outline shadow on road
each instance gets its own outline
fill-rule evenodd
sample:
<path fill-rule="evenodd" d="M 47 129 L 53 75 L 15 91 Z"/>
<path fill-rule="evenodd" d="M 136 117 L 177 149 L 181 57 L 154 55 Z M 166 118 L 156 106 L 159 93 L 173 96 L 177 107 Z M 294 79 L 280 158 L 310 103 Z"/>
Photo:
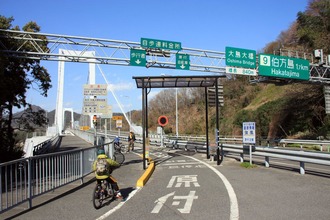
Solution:
<path fill-rule="evenodd" d="M 44 202 L 38 203 L 40 204 L 35 205 L 29 209 L 21 212 L 6 219 L 7 220 L 13 219 L 32 211 L 43 206 L 47 204 L 55 201 L 60 199 L 77 191 L 87 186 L 88 185 L 93 183 L 96 182 L 95 176 L 94 178 L 92 178 L 80 185 L 59 195 Z"/>

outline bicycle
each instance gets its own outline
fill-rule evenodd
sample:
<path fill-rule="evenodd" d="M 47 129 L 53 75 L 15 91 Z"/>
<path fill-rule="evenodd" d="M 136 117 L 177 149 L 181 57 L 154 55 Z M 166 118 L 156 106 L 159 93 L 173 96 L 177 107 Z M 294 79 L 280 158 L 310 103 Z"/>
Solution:
<path fill-rule="evenodd" d="M 127 151 L 127 146 L 121 143 L 122 142 L 117 143 L 119 142 L 115 142 L 114 145 L 114 147 L 115 151 L 123 153 L 126 153 Z"/>
<path fill-rule="evenodd" d="M 123 153 L 126 153 L 125 148 L 127 147 L 121 143 L 114 143 L 114 147 L 115 151 L 113 157 L 113 159 L 121 165 L 124 163 L 125 159 L 125 157 Z"/>
<path fill-rule="evenodd" d="M 111 202 L 112 201 L 115 199 L 115 192 L 111 184 L 106 180 L 102 180 L 99 182 L 101 183 L 96 185 L 93 191 L 93 205 L 95 209 L 97 209 L 101 208 L 105 201 Z"/>

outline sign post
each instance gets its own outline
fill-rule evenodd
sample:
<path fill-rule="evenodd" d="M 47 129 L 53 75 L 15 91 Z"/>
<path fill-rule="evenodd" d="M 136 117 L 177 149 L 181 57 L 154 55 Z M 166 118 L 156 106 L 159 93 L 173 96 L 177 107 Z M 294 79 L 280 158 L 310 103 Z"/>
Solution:
<path fill-rule="evenodd" d="M 120 136 L 120 128 L 122 128 L 122 116 L 112 116 L 112 120 L 115 120 L 116 122 L 116 127 L 118 130 L 118 136 Z"/>
<path fill-rule="evenodd" d="M 166 116 L 162 115 L 163 116 L 159 116 L 158 120 L 158 124 L 160 125 L 162 129 L 161 134 L 161 147 L 163 147 L 163 127 L 167 125 L 168 123 L 168 118 Z"/>
<path fill-rule="evenodd" d="M 256 145 L 254 144 L 256 143 L 255 130 L 255 122 L 243 122 L 243 144 L 249 144 L 249 149 L 250 163 L 252 166 L 252 144 Z"/>

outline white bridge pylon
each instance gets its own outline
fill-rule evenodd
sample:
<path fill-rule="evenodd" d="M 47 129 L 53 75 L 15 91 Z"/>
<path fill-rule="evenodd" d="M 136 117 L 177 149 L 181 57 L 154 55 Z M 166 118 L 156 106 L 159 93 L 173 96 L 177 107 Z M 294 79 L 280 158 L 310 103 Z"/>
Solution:
<path fill-rule="evenodd" d="M 74 119 L 73 108 L 64 108 L 63 113 L 64 117 L 65 116 L 65 112 L 68 111 L 72 112 L 71 113 L 71 119 L 70 128 L 73 129 Z M 64 118 L 63 116 L 63 125 L 65 123 Z"/>
<path fill-rule="evenodd" d="M 60 60 L 58 64 L 58 77 L 57 98 L 56 104 L 55 119 L 55 125 L 57 129 L 57 133 L 62 136 L 62 131 L 64 128 L 64 110 L 63 106 L 64 84 L 64 65 L 66 58 L 60 55 L 74 55 L 78 56 L 83 54 L 86 57 L 91 57 L 86 59 L 86 60 L 89 64 L 88 84 L 95 84 L 95 52 L 93 51 L 81 51 L 69 50 L 59 49 L 59 60 Z M 92 118 L 92 117 L 90 117 L 90 123 L 93 127 Z M 73 110 L 72 113 L 72 120 L 74 120 L 73 117 Z"/>

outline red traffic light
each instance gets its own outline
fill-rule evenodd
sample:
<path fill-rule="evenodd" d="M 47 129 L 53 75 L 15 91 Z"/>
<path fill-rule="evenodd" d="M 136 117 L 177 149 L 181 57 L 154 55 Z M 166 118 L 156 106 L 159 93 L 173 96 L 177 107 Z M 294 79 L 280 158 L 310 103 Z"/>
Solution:
<path fill-rule="evenodd" d="M 160 116 L 158 119 L 158 124 L 163 127 L 164 125 L 165 127 L 168 123 L 168 118 L 165 116 Z"/>

